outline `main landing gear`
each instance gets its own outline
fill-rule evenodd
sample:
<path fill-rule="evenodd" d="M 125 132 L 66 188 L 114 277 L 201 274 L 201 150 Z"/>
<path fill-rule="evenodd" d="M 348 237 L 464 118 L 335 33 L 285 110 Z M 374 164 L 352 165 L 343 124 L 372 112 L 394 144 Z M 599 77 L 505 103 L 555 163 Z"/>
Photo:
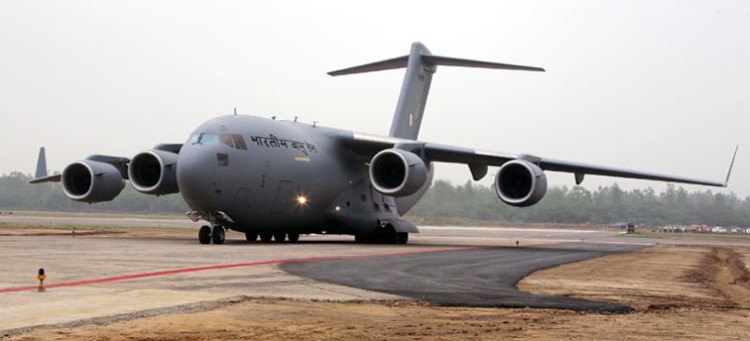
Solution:
<path fill-rule="evenodd" d="M 288 233 L 280 232 L 276 233 L 264 232 L 245 232 L 245 237 L 248 242 L 256 242 L 259 236 L 262 243 L 269 243 L 273 241 L 277 243 L 282 243 L 285 241 L 292 243 L 298 242 L 300 237 L 300 233 Z M 210 226 L 204 225 L 199 230 L 198 237 L 200 244 L 209 244 L 212 242 L 215 244 L 223 244 L 225 240 L 225 236 L 226 232 L 223 226 L 218 225 Z"/>
<path fill-rule="evenodd" d="M 204 225 L 200 228 L 199 233 L 199 242 L 202 244 L 208 244 L 212 242 L 212 240 L 214 244 L 223 244 L 225 240 L 225 231 L 223 227 L 219 225 L 216 225 L 212 227 Z"/>
<path fill-rule="evenodd" d="M 355 243 L 393 244 L 400 245 L 407 244 L 409 237 L 409 233 L 405 232 L 397 232 L 394 227 L 390 224 L 386 224 L 383 228 L 378 229 L 369 235 L 365 235 L 359 234 L 355 235 Z"/>

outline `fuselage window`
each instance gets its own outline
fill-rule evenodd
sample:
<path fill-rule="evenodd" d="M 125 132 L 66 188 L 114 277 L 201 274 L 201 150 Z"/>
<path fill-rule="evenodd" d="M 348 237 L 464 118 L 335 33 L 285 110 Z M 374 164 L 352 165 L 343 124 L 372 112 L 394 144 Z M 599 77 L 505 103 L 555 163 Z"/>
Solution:
<path fill-rule="evenodd" d="M 230 147 L 234 147 L 232 139 L 232 136 L 229 134 L 222 134 L 220 135 L 221 143 L 222 143 Z"/>
<path fill-rule="evenodd" d="M 237 149 L 246 150 L 248 149 L 243 137 L 241 135 L 237 134 L 232 134 L 234 144 Z"/>

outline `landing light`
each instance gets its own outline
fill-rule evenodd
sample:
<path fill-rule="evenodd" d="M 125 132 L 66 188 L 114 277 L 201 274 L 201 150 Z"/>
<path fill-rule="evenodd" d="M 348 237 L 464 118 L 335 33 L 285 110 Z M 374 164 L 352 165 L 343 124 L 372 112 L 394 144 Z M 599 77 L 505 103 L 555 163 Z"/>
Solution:
<path fill-rule="evenodd" d="M 296 198 L 297 203 L 302 206 L 306 205 L 308 200 L 305 196 L 304 196 L 301 195 Z"/>

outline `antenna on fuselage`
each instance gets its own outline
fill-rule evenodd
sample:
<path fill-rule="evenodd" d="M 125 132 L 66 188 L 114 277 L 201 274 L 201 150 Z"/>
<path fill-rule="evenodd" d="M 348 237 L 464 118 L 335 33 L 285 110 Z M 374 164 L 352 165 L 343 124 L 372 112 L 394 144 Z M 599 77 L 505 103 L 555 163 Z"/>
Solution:
<path fill-rule="evenodd" d="M 238 108 L 234 107 L 234 114 L 236 117 L 237 113 L 237 109 Z"/>

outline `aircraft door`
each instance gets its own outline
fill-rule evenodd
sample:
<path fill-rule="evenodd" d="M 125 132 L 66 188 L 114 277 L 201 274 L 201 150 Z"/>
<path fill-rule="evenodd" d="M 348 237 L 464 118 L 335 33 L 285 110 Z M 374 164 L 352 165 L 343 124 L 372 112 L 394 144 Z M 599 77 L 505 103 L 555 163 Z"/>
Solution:
<path fill-rule="evenodd" d="M 282 214 L 291 205 L 292 199 L 292 181 L 282 180 L 279 184 L 275 200 L 274 201 L 271 212 L 273 214 Z"/>
<path fill-rule="evenodd" d="M 249 192 L 248 188 L 242 187 L 243 188 L 239 188 L 235 194 L 233 199 L 232 200 L 232 205 L 235 206 L 239 206 L 245 203 L 246 200 Z"/>

